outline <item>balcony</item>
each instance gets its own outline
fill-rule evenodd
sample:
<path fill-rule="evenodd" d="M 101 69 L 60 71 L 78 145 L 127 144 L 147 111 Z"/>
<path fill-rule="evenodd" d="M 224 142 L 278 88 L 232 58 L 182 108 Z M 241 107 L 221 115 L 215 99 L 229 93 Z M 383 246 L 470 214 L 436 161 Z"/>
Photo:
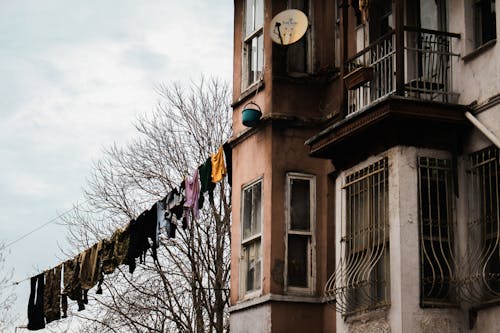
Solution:
<path fill-rule="evenodd" d="M 452 82 L 453 65 L 459 62 L 453 60 L 459 55 L 452 50 L 453 39 L 460 38 L 458 34 L 432 30 L 404 27 L 401 31 L 402 37 L 391 31 L 348 60 L 345 65 L 344 83 L 347 89 L 347 106 L 343 116 L 306 141 L 310 148 L 311 156 L 330 159 L 339 168 L 345 168 L 362 160 L 396 145 L 405 145 L 450 150 L 456 149 L 457 142 L 469 125 L 465 117 L 465 111 L 469 110 L 468 106 L 457 104 L 458 95 L 453 91 Z"/>
<path fill-rule="evenodd" d="M 390 95 L 398 95 L 423 100 L 450 103 L 456 101 L 457 97 L 452 88 L 453 58 L 460 56 L 452 51 L 452 39 L 459 38 L 458 34 L 432 30 L 404 27 L 404 45 L 401 50 L 397 50 L 394 30 L 383 36 L 348 60 L 346 64 L 346 74 L 344 78 L 348 93 L 347 117 L 366 109 Z M 404 53 L 404 75 L 396 76 L 396 59 L 398 51 Z M 397 87 L 403 87 L 399 93 Z"/>

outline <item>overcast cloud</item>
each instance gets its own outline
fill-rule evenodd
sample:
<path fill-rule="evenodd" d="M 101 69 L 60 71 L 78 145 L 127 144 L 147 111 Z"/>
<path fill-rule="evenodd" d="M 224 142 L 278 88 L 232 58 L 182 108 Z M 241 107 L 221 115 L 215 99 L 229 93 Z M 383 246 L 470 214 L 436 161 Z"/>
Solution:
<path fill-rule="evenodd" d="M 195 79 L 203 73 L 230 80 L 232 71 L 232 22 L 233 8 L 231 0 L 141 0 L 94 0 L 80 1 L 58 0 L 0 0 L 0 199 L 1 205 L 0 240 L 10 242 L 61 213 L 83 199 L 82 190 L 92 162 L 98 159 L 103 148 L 114 142 L 124 145 L 135 133 L 132 125 L 137 115 L 152 110 L 156 102 L 154 86 L 161 82 Z M 7 264 L 15 269 L 15 279 L 23 279 L 56 264 L 60 255 L 57 245 L 64 246 L 64 229 L 56 225 L 52 225 L 11 246 Z M 19 298 L 16 310 L 20 312 L 19 324 L 25 324 L 29 284 L 25 283 L 15 288 Z"/>

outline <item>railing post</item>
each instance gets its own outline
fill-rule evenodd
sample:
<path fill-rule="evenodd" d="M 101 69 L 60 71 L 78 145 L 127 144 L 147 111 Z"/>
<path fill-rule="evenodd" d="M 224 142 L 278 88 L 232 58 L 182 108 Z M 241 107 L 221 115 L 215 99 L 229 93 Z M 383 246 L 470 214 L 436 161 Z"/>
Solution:
<path fill-rule="evenodd" d="M 404 35 L 404 0 L 394 0 L 395 24 L 395 36 L 396 64 L 396 95 L 404 95 L 405 74 Z"/>

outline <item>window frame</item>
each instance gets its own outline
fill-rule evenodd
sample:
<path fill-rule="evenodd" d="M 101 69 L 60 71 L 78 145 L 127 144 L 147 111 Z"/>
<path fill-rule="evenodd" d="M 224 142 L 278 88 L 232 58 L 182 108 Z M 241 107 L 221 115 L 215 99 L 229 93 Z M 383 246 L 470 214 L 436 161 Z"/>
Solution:
<path fill-rule="evenodd" d="M 240 241 L 240 299 L 244 299 L 254 297 L 260 294 L 262 289 L 262 243 L 263 213 L 263 179 L 262 177 L 243 186 L 241 190 L 241 196 Z M 252 189 L 260 183 L 260 208 L 259 206 L 260 214 L 259 228 L 258 232 L 253 233 L 244 238 L 245 228 L 244 224 L 245 218 L 244 214 L 246 209 L 245 204 L 245 194 L 247 190 Z M 258 278 L 258 287 L 253 289 L 248 290 L 247 279 L 249 260 L 247 253 L 248 253 L 247 249 L 250 249 L 255 243 L 259 243 L 259 271 L 260 275 Z M 255 212 L 252 206 L 251 212 L 253 216 L 254 211 Z M 252 195 L 252 205 L 253 203 L 253 193 Z"/>
<path fill-rule="evenodd" d="M 250 89 L 261 81 L 263 73 L 264 67 L 264 0 L 244 0 L 243 28 L 242 29 L 243 33 L 242 54 L 243 58 L 242 65 L 242 78 L 241 83 L 243 91 Z M 256 73 L 252 76 L 253 54 L 252 45 L 255 40 L 257 46 L 256 55 Z M 257 22 L 257 13 L 259 2 L 262 7 L 262 11 L 261 16 L 262 22 Z M 251 6 L 253 11 L 251 17 L 247 11 L 249 1 L 253 3 Z M 250 18 L 252 21 L 252 31 L 247 31 L 248 24 L 247 23 Z M 257 62 L 261 56 L 262 63 Z"/>
<path fill-rule="evenodd" d="M 297 172 L 289 172 L 286 174 L 285 207 L 285 254 L 284 277 L 284 284 L 285 292 L 293 294 L 305 294 L 309 295 L 314 293 L 316 281 L 316 241 L 315 237 L 316 223 L 316 175 Z M 289 248 L 288 244 L 290 235 L 304 236 L 308 236 L 307 251 L 306 255 L 307 261 L 307 287 L 293 286 L 289 284 L 288 268 L 289 254 Z M 292 230 L 291 223 L 291 187 L 291 183 L 293 179 L 301 180 L 305 180 L 309 181 L 309 231 L 301 230 Z"/>
<path fill-rule="evenodd" d="M 497 36 L 496 32 L 496 5 L 495 0 L 471 0 L 472 20 L 472 25 L 473 49 L 477 49 L 486 44 L 494 40 L 496 40 Z M 483 10 L 483 6 L 489 5 L 493 7 L 490 8 L 495 8 L 495 10 L 486 17 L 485 17 Z M 485 36 L 485 26 L 491 26 L 493 22 L 495 27 L 491 30 L 492 36 Z M 484 22 L 485 18 L 489 21 Z"/>

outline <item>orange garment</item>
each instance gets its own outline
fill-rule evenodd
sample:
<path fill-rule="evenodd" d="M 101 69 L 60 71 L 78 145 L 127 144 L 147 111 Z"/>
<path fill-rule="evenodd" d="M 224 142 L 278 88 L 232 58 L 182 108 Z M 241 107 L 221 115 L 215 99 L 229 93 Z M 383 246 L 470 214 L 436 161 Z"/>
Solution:
<path fill-rule="evenodd" d="M 226 168 L 224 160 L 224 155 L 222 146 L 218 149 L 218 153 L 212 154 L 211 158 L 212 162 L 212 182 L 216 183 L 220 181 L 226 174 Z"/>

